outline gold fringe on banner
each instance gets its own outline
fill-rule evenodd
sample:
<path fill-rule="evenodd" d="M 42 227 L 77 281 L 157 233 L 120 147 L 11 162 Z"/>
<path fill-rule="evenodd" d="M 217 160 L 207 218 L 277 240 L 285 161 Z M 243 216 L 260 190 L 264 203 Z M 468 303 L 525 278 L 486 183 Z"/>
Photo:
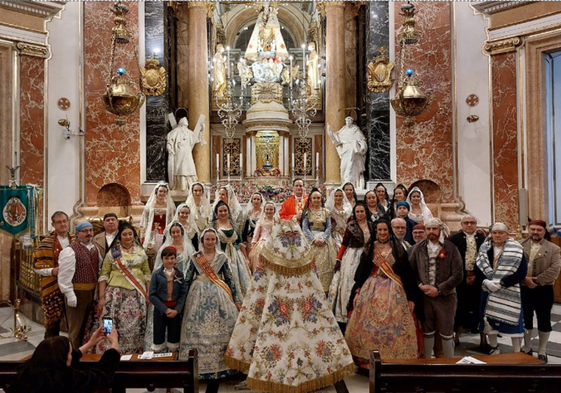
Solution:
<path fill-rule="evenodd" d="M 269 381 L 264 381 L 248 377 L 247 380 L 247 387 L 251 390 L 255 390 L 273 393 L 306 393 L 315 391 L 334 384 L 339 381 L 344 379 L 345 377 L 354 373 L 355 367 L 354 362 L 333 373 L 310 381 L 307 381 L 297 386 L 286 385 Z"/>
<path fill-rule="evenodd" d="M 233 358 L 226 354 L 225 353 L 223 360 L 226 365 L 230 368 L 233 369 L 238 370 L 245 374 L 248 374 L 251 363 L 246 362 L 236 359 Z"/>

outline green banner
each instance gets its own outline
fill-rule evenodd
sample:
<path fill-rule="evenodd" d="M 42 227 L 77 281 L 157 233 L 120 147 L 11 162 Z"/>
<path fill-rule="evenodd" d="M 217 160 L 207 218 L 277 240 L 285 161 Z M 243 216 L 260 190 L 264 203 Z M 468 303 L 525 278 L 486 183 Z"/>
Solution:
<path fill-rule="evenodd" d="M 33 232 L 34 222 L 34 186 L 25 185 L 12 188 L 6 185 L 0 185 L 0 229 L 12 235 L 16 235 L 30 228 Z"/>

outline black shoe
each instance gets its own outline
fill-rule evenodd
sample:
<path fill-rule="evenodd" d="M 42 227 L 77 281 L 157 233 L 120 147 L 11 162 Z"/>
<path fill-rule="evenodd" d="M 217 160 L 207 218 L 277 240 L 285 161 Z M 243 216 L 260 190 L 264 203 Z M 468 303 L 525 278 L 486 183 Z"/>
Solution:
<path fill-rule="evenodd" d="M 544 355 L 538 354 L 538 359 L 544 361 L 546 363 L 548 363 L 548 359 L 547 354 Z"/>
<path fill-rule="evenodd" d="M 533 356 L 533 350 L 531 347 L 529 351 L 527 351 L 527 352 L 522 349 L 521 352 L 522 352 L 528 355 Z"/>

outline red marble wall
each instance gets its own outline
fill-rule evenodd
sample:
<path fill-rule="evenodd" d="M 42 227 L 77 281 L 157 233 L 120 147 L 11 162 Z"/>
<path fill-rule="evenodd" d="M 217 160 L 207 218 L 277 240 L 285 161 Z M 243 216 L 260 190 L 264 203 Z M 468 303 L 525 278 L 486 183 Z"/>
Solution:
<path fill-rule="evenodd" d="M 494 220 L 505 223 L 511 232 L 515 232 L 518 224 L 518 164 L 517 119 L 516 78 L 516 51 L 492 56 L 491 61 L 492 86 L 493 144 L 493 158 L 494 200 Z"/>
<path fill-rule="evenodd" d="M 20 162 L 21 167 L 20 170 L 21 184 L 34 184 L 44 187 L 44 149 L 45 145 L 44 136 L 44 119 L 45 69 L 45 60 L 39 57 L 21 56 L 20 59 L 20 149 L 21 153 Z M 40 217 L 39 221 L 42 226 L 43 218 L 43 198 L 41 197 L 39 205 L 40 213 Z"/>
<path fill-rule="evenodd" d="M 415 125 L 410 128 L 402 126 L 404 118 L 397 116 L 396 152 L 397 156 L 397 182 L 409 185 L 421 179 L 427 179 L 437 184 L 442 194 L 442 202 L 453 202 L 453 156 L 452 133 L 452 76 L 451 53 L 451 7 L 449 2 L 413 2 L 418 12 L 416 18 L 417 22 L 416 26 L 423 34 L 417 44 L 411 46 L 410 57 L 406 64 L 406 69 L 413 69 L 417 78 L 425 83 L 424 91 L 432 90 L 435 98 L 430 108 L 423 114 L 415 118 Z M 400 51 L 397 38 L 404 19 L 399 15 L 402 2 L 395 2 L 396 53 Z M 399 65 L 396 63 L 396 80 L 399 74 Z"/>
<path fill-rule="evenodd" d="M 100 2 L 84 2 L 84 21 L 85 91 L 86 111 L 85 196 L 85 206 L 96 206 L 98 193 L 105 184 L 116 183 L 124 186 L 130 194 L 132 204 L 140 204 L 140 122 L 138 112 L 126 118 L 128 122 L 121 128 L 114 124 L 116 117 L 106 110 L 101 97 L 105 91 L 109 73 L 111 34 L 114 16 L 110 9 L 113 3 L 104 1 Z M 127 15 L 127 26 L 133 37 L 128 45 L 118 45 L 115 56 L 115 65 L 124 68 L 131 79 L 137 83 L 139 76 L 137 53 L 138 49 L 138 4 L 134 2 L 123 2 L 128 6 L 130 11 Z"/>

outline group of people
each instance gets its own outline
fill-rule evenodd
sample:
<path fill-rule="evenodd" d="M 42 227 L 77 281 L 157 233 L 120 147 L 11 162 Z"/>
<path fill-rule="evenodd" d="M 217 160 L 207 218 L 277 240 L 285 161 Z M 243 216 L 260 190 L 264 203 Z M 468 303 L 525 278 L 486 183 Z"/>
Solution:
<path fill-rule="evenodd" d="M 42 296 L 47 337 L 58 336 L 62 317 L 66 315 L 72 348 L 78 348 L 95 337 L 101 317 L 110 317 L 119 331 L 119 347 L 127 353 L 178 351 L 180 358 L 188 356 L 189 348 L 198 348 L 200 379 L 217 379 L 239 371 L 248 374 L 247 385 L 253 389 L 275 392 L 280 385 L 309 391 L 333 384 L 354 371 L 354 364 L 367 368 L 371 350 L 379 350 L 383 359 L 430 357 L 434 354 L 452 357 L 463 327 L 481 334 L 482 346 L 490 345 L 490 353 L 498 353 L 497 334 L 513 337 L 514 350 L 531 353 L 533 312 L 537 313 L 540 344 L 537 354 L 547 361 L 545 349 L 551 328 L 550 315 L 553 302 L 553 284 L 561 266 L 559 248 L 545 239 L 547 228 L 543 221 L 530 222 L 530 237 L 521 245 L 509 237 L 505 224 L 494 223 L 487 238 L 477 230 L 476 218 L 466 214 L 461 221 L 462 231 L 451 237 L 447 226 L 431 214 L 420 189 L 397 185 L 391 198 L 383 184 L 379 184 L 360 201 L 351 182 L 330 192 L 326 202 L 318 188 L 305 193 L 303 180 L 293 181 L 293 195 L 284 202 L 279 210 L 259 193 L 254 193 L 243 210 L 232 186 L 218 188 L 212 206 L 208 192 L 200 182 L 192 185 L 187 201 L 176 208 L 165 183 L 158 183 L 149 199 L 141 221 L 140 236 L 129 223 L 118 224 L 117 215 L 108 212 L 103 219 L 104 231 L 94 237 L 92 224 L 84 221 L 76 226 L 75 238 L 68 233 L 68 215 L 58 211 L 52 216 L 53 234 L 45 238 L 34 254 L 35 269 L 42 278 Z M 102 339 L 92 349 L 102 351 L 110 344 Z M 156 255 L 152 270 L 147 259 L 151 249 Z"/>

